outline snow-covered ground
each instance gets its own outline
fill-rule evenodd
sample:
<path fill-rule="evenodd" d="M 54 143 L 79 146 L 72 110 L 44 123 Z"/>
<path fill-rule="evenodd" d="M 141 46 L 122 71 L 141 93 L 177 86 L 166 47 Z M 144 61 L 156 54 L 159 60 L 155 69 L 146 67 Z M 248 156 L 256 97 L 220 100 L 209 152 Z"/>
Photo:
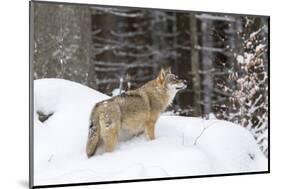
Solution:
<path fill-rule="evenodd" d="M 110 97 L 80 84 L 60 79 L 42 79 L 34 81 L 34 112 L 40 111 L 46 114 L 54 113 L 43 123 L 39 121 L 36 113 L 34 117 L 34 184 L 38 185 L 76 183 L 121 180 L 168 177 L 212 174 L 263 171 L 267 171 L 267 160 L 261 152 L 251 134 L 241 126 L 228 122 L 215 119 L 207 120 L 196 118 L 162 115 L 159 119 L 156 126 L 156 140 L 148 141 L 142 135 L 125 142 L 120 142 L 114 152 L 110 153 L 98 154 L 88 159 L 85 151 L 88 132 L 88 122 L 90 112 L 95 103 Z"/>

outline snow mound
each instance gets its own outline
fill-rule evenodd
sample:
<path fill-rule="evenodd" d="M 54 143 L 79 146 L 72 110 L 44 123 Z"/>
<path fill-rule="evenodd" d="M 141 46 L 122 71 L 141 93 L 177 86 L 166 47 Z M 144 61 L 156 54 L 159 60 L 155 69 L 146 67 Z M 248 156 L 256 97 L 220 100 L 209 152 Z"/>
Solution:
<path fill-rule="evenodd" d="M 41 79 L 34 81 L 34 174 L 35 185 L 59 184 L 137 179 L 186 176 L 261 171 L 267 171 L 267 160 L 261 152 L 251 134 L 244 128 L 229 122 L 214 119 L 210 120 L 205 120 L 198 118 L 162 115 L 157 122 L 156 129 L 156 140 L 148 141 L 142 135 L 125 142 L 120 142 L 114 152 L 95 155 L 88 160 L 85 152 L 88 130 L 88 124 L 89 116 L 94 104 L 109 97 L 99 92 L 77 83 L 60 79 Z M 36 112 L 41 112 L 45 114 L 53 114 L 45 121 L 40 123 Z"/>

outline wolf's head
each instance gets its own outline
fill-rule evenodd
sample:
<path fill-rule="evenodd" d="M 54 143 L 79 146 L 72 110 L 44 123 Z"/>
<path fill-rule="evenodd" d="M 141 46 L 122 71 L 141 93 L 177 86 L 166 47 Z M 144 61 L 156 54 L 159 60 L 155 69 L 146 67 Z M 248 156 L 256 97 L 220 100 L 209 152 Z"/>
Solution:
<path fill-rule="evenodd" d="M 167 89 L 170 94 L 174 96 L 179 90 L 186 88 L 186 81 L 184 80 L 179 79 L 175 74 L 171 73 L 171 69 L 169 68 L 164 69 L 162 68 L 157 78 L 157 83 L 162 86 L 166 89 Z"/>

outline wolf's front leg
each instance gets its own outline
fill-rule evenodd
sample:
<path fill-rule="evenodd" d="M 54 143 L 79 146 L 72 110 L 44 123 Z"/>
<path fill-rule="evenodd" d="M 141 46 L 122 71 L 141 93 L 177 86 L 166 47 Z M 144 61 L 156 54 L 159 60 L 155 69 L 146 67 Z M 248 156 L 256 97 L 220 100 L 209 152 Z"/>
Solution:
<path fill-rule="evenodd" d="M 152 140 L 155 139 L 155 126 L 156 120 L 150 120 L 146 122 L 145 127 L 145 133 L 148 140 Z"/>

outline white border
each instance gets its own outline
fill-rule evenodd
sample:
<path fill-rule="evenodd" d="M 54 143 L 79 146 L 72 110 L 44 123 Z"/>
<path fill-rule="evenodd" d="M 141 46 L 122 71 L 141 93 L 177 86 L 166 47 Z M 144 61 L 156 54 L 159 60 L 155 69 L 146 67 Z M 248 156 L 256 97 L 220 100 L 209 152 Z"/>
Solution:
<path fill-rule="evenodd" d="M 27 188 L 28 178 L 28 70 L 28 0 L 9 0 L 1 2 L 0 9 L 0 33 L 1 40 L 0 43 L 0 63 L 1 67 L 0 79 L 1 83 L 0 110 L 0 148 L 1 152 L 0 159 L 0 176 L 1 180 L 0 185 L 1 188 Z M 175 9 L 219 12 L 271 15 L 271 120 L 271 175 L 262 175 L 236 176 L 212 178 L 203 178 L 180 180 L 159 181 L 151 182 L 87 186 L 75 187 L 76 188 L 93 188 L 100 189 L 109 188 L 113 189 L 150 188 L 214 188 L 218 189 L 223 188 L 233 189 L 242 188 L 251 188 L 255 189 L 264 188 L 271 188 L 271 185 L 278 185 L 280 178 L 280 172 L 281 168 L 280 163 L 281 158 L 280 153 L 281 124 L 279 122 L 280 97 L 281 65 L 279 47 L 281 44 L 280 38 L 281 32 L 281 11 L 280 6 L 277 0 L 180 0 L 91 0 L 67 0 L 67 2 L 113 5 Z"/>

